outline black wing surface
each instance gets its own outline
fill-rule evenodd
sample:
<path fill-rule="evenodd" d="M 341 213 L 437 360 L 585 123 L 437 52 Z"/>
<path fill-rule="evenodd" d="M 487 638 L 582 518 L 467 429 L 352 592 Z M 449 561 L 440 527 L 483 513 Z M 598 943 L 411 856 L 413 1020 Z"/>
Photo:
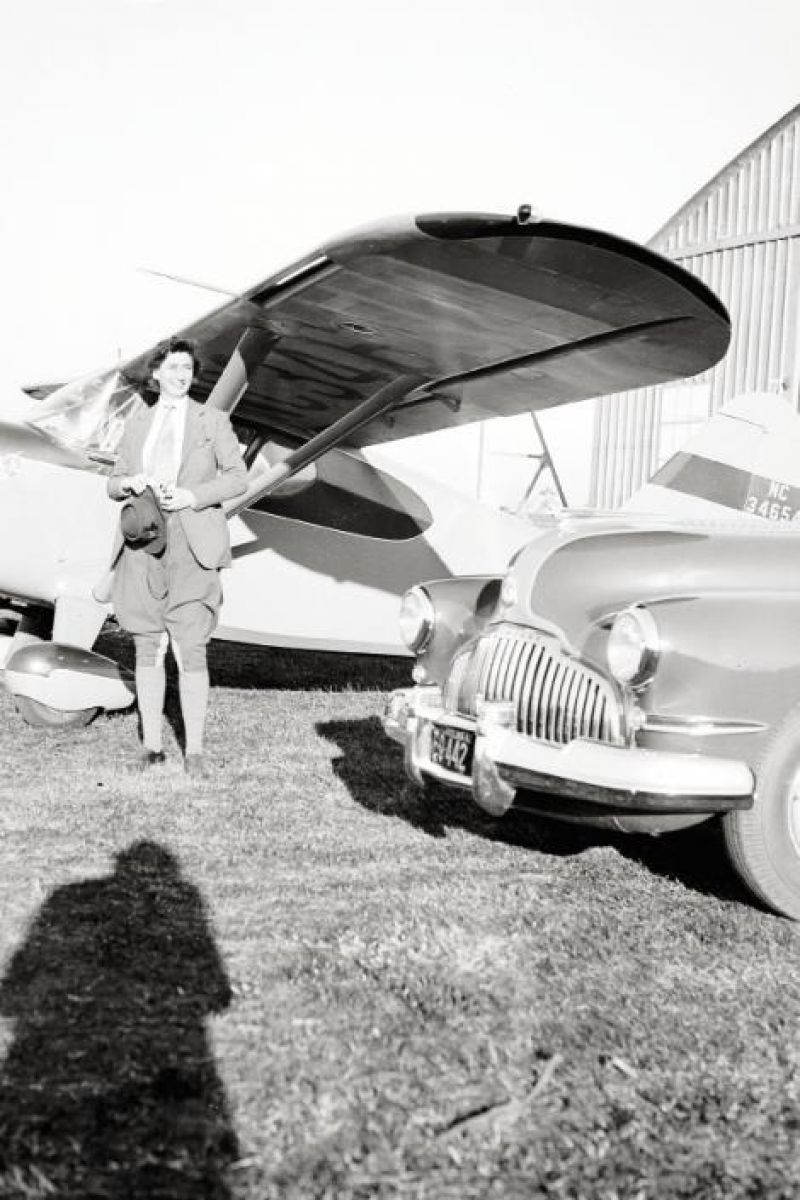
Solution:
<path fill-rule="evenodd" d="M 351 413 L 379 390 L 400 381 L 392 408 L 348 432 L 338 444 L 356 447 L 694 375 L 717 363 L 727 349 L 731 326 L 724 306 L 705 285 L 675 264 L 645 248 L 603 232 L 546 221 L 523 223 L 504 215 L 436 214 L 389 221 L 336 240 L 180 331 L 199 342 L 205 365 L 194 390 L 199 399 L 210 394 L 238 346 L 247 377 L 236 412 L 237 419 L 269 435 L 305 441 Z M 147 354 L 122 365 L 131 380 L 145 378 Z"/>

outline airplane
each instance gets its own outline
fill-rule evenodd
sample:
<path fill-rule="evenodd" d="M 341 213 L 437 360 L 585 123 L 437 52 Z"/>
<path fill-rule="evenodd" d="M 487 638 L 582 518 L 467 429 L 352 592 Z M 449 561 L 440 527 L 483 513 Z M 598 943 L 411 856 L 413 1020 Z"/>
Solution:
<path fill-rule="evenodd" d="M 532 535 L 528 522 L 476 503 L 382 457 L 380 445 L 421 433 L 695 375 L 718 362 L 729 345 L 730 323 L 725 307 L 703 283 L 666 258 L 611 234 L 534 217 L 525 205 L 514 215 L 446 213 L 392 219 L 343 236 L 177 332 L 198 342 L 205 365 L 192 395 L 231 414 L 249 470 L 247 492 L 228 506 L 235 565 L 224 577 L 225 597 L 217 637 L 244 642 L 378 654 L 405 654 L 396 631 L 398 600 L 410 585 L 424 578 L 502 572 L 512 554 Z M 124 708 L 133 701 L 132 681 L 117 663 L 92 649 L 111 611 L 97 583 L 105 573 L 119 510 L 106 496 L 106 481 L 127 416 L 155 398 L 146 367 L 151 348 L 122 363 L 53 389 L 33 389 L 29 408 L 0 413 L 0 618 L 0 668 L 22 718 L 39 727 L 81 725 L 102 709 Z"/>
<path fill-rule="evenodd" d="M 651 479 L 620 507 L 626 513 L 661 514 L 683 522 L 710 520 L 716 524 L 755 518 L 785 525 L 800 519 L 800 419 L 785 397 L 777 392 L 753 392 L 736 396 L 713 414 L 709 421 L 655 472 Z"/>

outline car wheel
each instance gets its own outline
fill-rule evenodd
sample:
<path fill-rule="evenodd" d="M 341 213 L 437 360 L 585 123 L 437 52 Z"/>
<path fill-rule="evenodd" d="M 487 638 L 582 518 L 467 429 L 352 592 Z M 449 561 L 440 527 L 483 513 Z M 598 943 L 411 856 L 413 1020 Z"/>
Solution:
<path fill-rule="evenodd" d="M 14 696 L 16 709 L 27 723 L 38 728 L 53 729 L 75 728 L 84 726 L 90 722 L 99 711 L 98 707 L 93 707 L 81 710 L 58 710 L 25 696 Z"/>
<path fill-rule="evenodd" d="M 756 792 L 753 808 L 727 813 L 723 819 L 724 841 L 732 864 L 748 888 L 771 909 L 787 917 L 800 921 L 800 709 L 795 709 L 768 741 L 756 771 Z"/>

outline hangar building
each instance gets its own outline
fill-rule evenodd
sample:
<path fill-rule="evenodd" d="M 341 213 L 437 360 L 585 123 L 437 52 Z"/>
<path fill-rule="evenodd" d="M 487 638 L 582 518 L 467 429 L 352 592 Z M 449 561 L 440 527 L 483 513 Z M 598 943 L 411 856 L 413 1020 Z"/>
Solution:
<path fill-rule="evenodd" d="M 742 392 L 767 390 L 783 393 L 796 410 L 800 407 L 800 118 L 799 104 L 758 138 L 694 195 L 648 243 L 653 249 L 681 264 L 711 287 L 728 307 L 734 331 L 727 355 L 715 368 L 688 380 L 602 398 L 596 405 L 591 482 L 591 504 L 604 508 L 615 507 L 639 487 L 723 403 Z"/>

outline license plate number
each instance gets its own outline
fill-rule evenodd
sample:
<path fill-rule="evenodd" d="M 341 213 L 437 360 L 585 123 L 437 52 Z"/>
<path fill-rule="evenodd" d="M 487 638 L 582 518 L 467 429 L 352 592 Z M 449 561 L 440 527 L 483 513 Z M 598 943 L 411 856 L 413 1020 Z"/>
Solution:
<path fill-rule="evenodd" d="M 474 749 L 474 735 L 472 731 L 452 727 L 433 725 L 431 729 L 431 741 L 430 754 L 431 762 L 457 774 L 466 775 L 471 774 Z"/>

